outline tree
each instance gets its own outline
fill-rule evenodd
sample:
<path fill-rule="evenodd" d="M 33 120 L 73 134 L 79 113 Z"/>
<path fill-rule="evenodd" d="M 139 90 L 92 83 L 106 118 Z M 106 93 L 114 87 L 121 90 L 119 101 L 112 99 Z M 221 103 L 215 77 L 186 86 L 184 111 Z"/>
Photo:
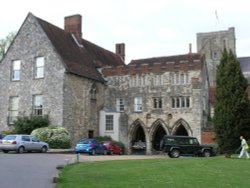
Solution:
<path fill-rule="evenodd" d="M 216 85 L 215 107 L 214 122 L 215 129 L 217 142 L 223 151 L 233 151 L 238 148 L 240 143 L 239 136 L 242 135 L 249 138 L 249 131 L 247 135 L 247 130 L 250 130 L 250 105 L 247 92 L 248 83 L 242 73 L 239 62 L 233 52 L 225 49 L 222 54 L 222 59 L 221 57 L 220 63 L 217 68 Z"/>
<path fill-rule="evenodd" d="M 16 35 L 16 32 L 11 32 L 5 37 L 7 38 L 1 39 L 0 40 L 0 60 L 3 58 L 8 48 Z"/>

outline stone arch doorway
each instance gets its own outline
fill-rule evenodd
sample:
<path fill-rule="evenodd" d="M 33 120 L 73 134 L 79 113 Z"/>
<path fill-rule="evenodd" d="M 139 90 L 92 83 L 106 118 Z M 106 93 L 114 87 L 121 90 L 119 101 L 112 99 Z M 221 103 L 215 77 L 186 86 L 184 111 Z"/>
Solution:
<path fill-rule="evenodd" d="M 151 149 L 153 151 L 159 151 L 160 149 L 160 143 L 164 135 L 168 135 L 169 134 L 169 130 L 168 130 L 166 125 L 164 121 L 160 119 L 157 120 L 153 123 L 152 128 L 150 132 L 150 135 L 151 139 L 150 139 L 152 144 Z"/>
<path fill-rule="evenodd" d="M 147 130 L 145 128 L 145 124 L 144 126 L 143 122 L 138 119 L 132 124 L 129 133 L 129 142 L 130 144 L 129 153 L 144 153 L 142 154 L 146 153 L 148 148 L 150 148 L 147 146 L 148 140 L 147 142 L 148 138 Z"/>
<path fill-rule="evenodd" d="M 182 124 L 180 125 L 179 126 L 176 130 L 174 134 L 174 135 L 187 136 L 188 136 L 188 133 L 184 126 Z"/>
<path fill-rule="evenodd" d="M 192 131 L 189 125 L 184 119 L 181 119 L 177 121 L 174 125 L 174 127 L 172 131 L 172 135 L 188 136 L 192 136 L 192 134 L 193 136 Z"/>
<path fill-rule="evenodd" d="M 134 133 L 132 135 L 132 142 L 137 142 L 141 141 L 142 142 L 146 142 L 146 139 L 144 131 L 141 125 L 137 125 L 134 130 Z"/>
<path fill-rule="evenodd" d="M 160 150 L 160 143 L 163 137 L 163 136 L 167 134 L 165 130 L 162 126 L 163 125 L 158 125 L 153 135 L 152 140 L 152 149 L 158 151 Z"/>

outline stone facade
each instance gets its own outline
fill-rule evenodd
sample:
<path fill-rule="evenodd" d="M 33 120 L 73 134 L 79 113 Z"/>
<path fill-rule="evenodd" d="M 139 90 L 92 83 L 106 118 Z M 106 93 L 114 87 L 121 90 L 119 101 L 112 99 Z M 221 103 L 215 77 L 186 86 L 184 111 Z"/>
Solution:
<path fill-rule="evenodd" d="M 49 114 L 51 120 L 54 124 L 61 125 L 63 124 L 63 82 L 65 69 L 58 55 L 55 51 L 47 37 L 35 19 L 28 16 L 18 33 L 18 35 L 10 47 L 4 59 L 0 64 L 0 88 L 1 86 L 0 94 L 0 101 L 1 105 L 0 110 L 0 129 L 2 130 L 8 128 L 8 122 L 7 120 L 10 115 L 9 108 L 10 97 L 14 96 L 19 97 L 18 108 L 18 115 L 28 115 L 32 114 L 32 104 L 33 96 L 38 94 L 43 96 L 44 107 L 43 110 L 43 114 Z M 34 77 L 35 57 L 44 57 L 45 61 L 45 65 L 44 78 L 35 79 Z M 11 80 L 11 72 L 13 60 L 21 60 L 20 80 L 14 81 Z"/>
<path fill-rule="evenodd" d="M 103 68 L 103 75 L 106 76 L 108 88 L 106 90 L 105 105 L 108 109 L 115 109 L 114 114 L 118 112 L 117 105 L 117 99 L 121 99 L 124 103 L 124 109 L 121 114 L 119 125 L 120 140 L 124 142 L 131 153 L 131 148 L 135 142 L 142 141 L 146 144 L 146 153 L 150 154 L 154 151 L 159 150 L 159 146 L 161 139 L 165 134 L 174 135 L 185 135 L 194 136 L 201 140 L 201 129 L 207 125 L 206 119 L 209 113 L 209 109 L 207 101 L 208 93 L 208 82 L 205 63 L 202 58 L 193 60 L 193 62 L 186 61 L 177 56 L 176 61 L 171 62 L 171 67 L 164 63 L 159 63 L 155 59 L 151 68 L 149 65 L 144 64 L 140 66 L 130 65 L 121 67 Z M 135 98 L 141 97 L 141 109 L 135 110 Z M 179 107 L 174 107 L 173 100 L 177 98 L 185 100 Z M 175 76 L 180 75 L 186 76 L 182 81 L 176 83 Z M 187 97 L 190 104 L 185 104 Z M 178 70 L 174 70 L 172 66 L 178 67 Z M 107 135 L 103 132 L 99 134 Z M 193 66 L 197 68 L 189 68 Z M 106 114 L 110 114 L 109 110 Z"/>
<path fill-rule="evenodd" d="M 221 52 L 225 49 L 229 50 L 233 50 L 231 51 L 236 54 L 236 48 L 235 29 L 232 27 L 227 30 L 213 32 L 197 33 L 197 52 L 202 53 L 204 53 L 206 58 L 207 64 L 207 68 L 209 76 L 209 82 L 210 86 L 215 86 L 216 72 L 216 68 L 220 61 L 221 56 Z"/>
<path fill-rule="evenodd" d="M 31 14 L 29 14 L 20 29 L 15 39 L 9 49 L 6 55 L 0 64 L 0 105 L 0 131 L 12 128 L 12 122 L 10 122 L 11 113 L 10 110 L 10 97 L 19 97 L 17 106 L 18 110 L 18 116 L 29 115 L 33 114 L 33 109 L 34 103 L 33 99 L 34 95 L 38 95 L 42 96 L 43 103 L 42 108 L 42 115 L 49 115 L 50 123 L 54 125 L 64 126 L 70 130 L 72 143 L 74 143 L 81 138 L 97 136 L 99 132 L 98 112 L 103 105 L 104 95 L 104 88 L 106 87 L 102 82 L 68 72 L 65 67 L 65 63 L 60 55 L 53 45 L 36 18 Z M 44 57 L 44 76 L 38 79 L 34 77 L 35 61 L 36 57 Z M 12 63 L 15 60 L 20 60 L 20 79 L 13 81 L 11 75 L 13 70 Z"/>

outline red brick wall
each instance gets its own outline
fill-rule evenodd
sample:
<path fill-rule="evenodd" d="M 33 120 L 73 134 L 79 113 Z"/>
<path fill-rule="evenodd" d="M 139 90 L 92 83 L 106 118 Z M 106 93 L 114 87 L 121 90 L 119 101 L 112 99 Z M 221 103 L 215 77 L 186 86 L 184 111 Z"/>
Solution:
<path fill-rule="evenodd" d="M 214 131 L 202 131 L 201 138 L 201 143 L 204 144 L 216 144 L 216 143 L 215 139 L 214 141 L 215 135 Z"/>

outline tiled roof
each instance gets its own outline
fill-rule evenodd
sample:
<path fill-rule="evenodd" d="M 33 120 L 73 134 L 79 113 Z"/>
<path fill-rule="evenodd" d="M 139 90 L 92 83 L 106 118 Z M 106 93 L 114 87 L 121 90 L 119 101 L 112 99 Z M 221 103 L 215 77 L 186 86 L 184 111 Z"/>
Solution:
<path fill-rule="evenodd" d="M 202 60 L 203 62 L 203 57 L 201 54 L 195 53 L 191 53 L 193 54 L 177 55 L 178 56 L 159 57 L 146 59 L 132 60 L 130 64 L 122 66 L 112 67 L 105 67 L 102 72 L 105 76 L 120 75 L 125 75 L 129 74 L 131 75 L 139 73 L 149 73 L 153 72 L 156 73 L 160 73 L 168 71 L 180 71 L 195 70 L 199 70 L 201 69 L 203 65 Z"/>
<path fill-rule="evenodd" d="M 152 65 L 157 63 L 161 63 L 162 65 L 174 63 L 180 63 L 178 64 L 190 62 L 191 63 L 196 60 L 201 60 L 202 56 L 201 54 L 197 53 L 190 53 L 188 54 L 187 54 L 171 56 L 157 57 L 144 59 L 132 60 L 130 64 L 131 65 L 138 65 L 145 64 Z"/>
<path fill-rule="evenodd" d="M 61 56 L 65 64 L 66 70 L 71 73 L 81 76 L 100 81 L 104 81 L 96 68 L 106 66 L 110 66 L 125 65 L 121 58 L 117 55 L 94 44 L 86 40 L 82 39 L 79 44 L 84 47 L 79 47 L 75 40 L 71 34 L 66 32 L 62 29 L 47 22 L 39 18 L 35 17 L 48 37 L 60 56 Z"/>
<path fill-rule="evenodd" d="M 246 72 L 250 72 L 250 57 L 239 57 L 238 59 L 240 62 L 241 69 L 243 73 Z"/>

